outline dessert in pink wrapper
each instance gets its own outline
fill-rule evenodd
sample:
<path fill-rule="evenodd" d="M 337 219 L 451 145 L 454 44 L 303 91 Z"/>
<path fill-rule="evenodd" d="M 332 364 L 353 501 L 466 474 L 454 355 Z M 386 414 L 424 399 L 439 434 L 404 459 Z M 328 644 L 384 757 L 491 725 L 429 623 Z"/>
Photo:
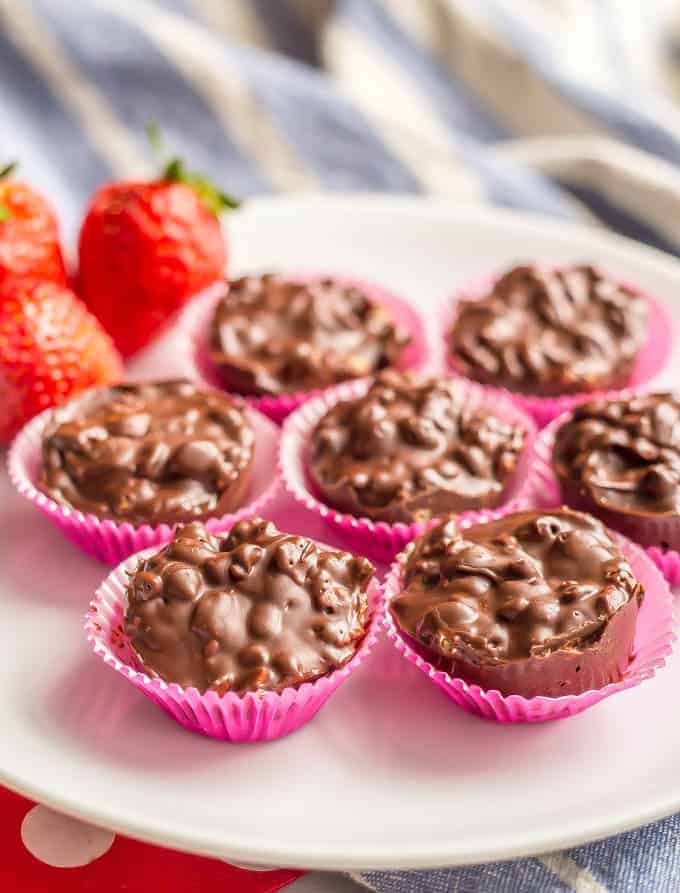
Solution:
<path fill-rule="evenodd" d="M 58 408 L 45 411 L 30 421 L 15 438 L 8 455 L 8 472 L 14 486 L 80 548 L 101 561 L 114 565 L 132 553 L 168 541 L 176 524 L 200 518 L 212 533 L 229 528 L 234 521 L 260 511 L 273 497 L 277 488 L 276 461 L 279 431 L 275 424 L 262 414 L 221 392 L 198 388 L 195 383 L 179 380 L 120 385 L 109 389 L 94 389 Z"/>
<path fill-rule="evenodd" d="M 381 591 L 370 562 L 304 538 L 281 533 L 271 522 L 255 518 L 237 523 L 226 536 L 217 538 L 196 523 L 178 529 L 173 540 L 159 553 L 149 550 L 130 558 L 113 571 L 96 592 L 86 618 L 86 634 L 93 651 L 187 729 L 220 740 L 236 742 L 271 740 L 291 733 L 313 718 L 336 689 L 363 663 L 375 643 L 384 617 Z"/>
<path fill-rule="evenodd" d="M 421 534 L 432 518 L 456 514 L 464 518 L 481 510 L 502 507 L 515 511 L 529 504 L 523 483 L 528 474 L 528 462 L 536 429 L 533 421 L 507 398 L 490 399 L 486 389 L 469 381 L 386 370 L 375 379 L 343 383 L 304 403 L 284 424 L 280 447 L 280 475 L 287 490 L 301 506 L 324 520 L 351 548 L 387 563 L 410 541 Z"/>
<path fill-rule="evenodd" d="M 396 559 L 384 584 L 387 635 L 400 652 L 461 708 L 482 717 L 505 723 L 538 722 L 569 717 L 618 692 L 642 683 L 664 665 L 674 642 L 672 597 L 666 582 L 642 549 L 586 514 L 560 509 L 530 511 L 435 525 Z"/>
<path fill-rule="evenodd" d="M 585 402 L 554 420 L 541 432 L 534 444 L 534 455 L 526 485 L 527 496 L 543 506 L 567 504 L 593 513 L 611 528 L 619 531 L 644 547 L 671 584 L 680 584 L 680 399 L 672 393 L 628 391 Z"/>
<path fill-rule="evenodd" d="M 535 419 L 539 427 L 581 402 L 602 394 L 641 385 L 651 381 L 665 366 L 673 344 L 672 325 L 661 303 L 638 287 L 587 265 L 524 265 L 498 275 L 484 277 L 460 289 L 440 310 L 440 328 L 445 341 L 446 364 L 452 373 L 477 381 L 498 393 L 508 396 Z"/>
<path fill-rule="evenodd" d="M 177 327 L 185 333 L 189 361 L 198 376 L 212 386 L 239 394 L 260 411 L 278 423 L 307 400 L 340 381 L 364 377 L 390 365 L 404 370 L 423 367 L 429 355 L 425 326 L 414 308 L 384 287 L 350 276 L 304 273 L 286 275 L 262 274 L 214 285 L 190 302 L 183 312 Z"/>

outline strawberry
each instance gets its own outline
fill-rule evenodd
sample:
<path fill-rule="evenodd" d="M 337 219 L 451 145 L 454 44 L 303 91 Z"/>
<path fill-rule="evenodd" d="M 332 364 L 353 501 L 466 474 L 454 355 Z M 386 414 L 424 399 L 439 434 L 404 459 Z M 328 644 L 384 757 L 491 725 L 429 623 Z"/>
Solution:
<path fill-rule="evenodd" d="M 53 282 L 23 279 L 11 281 L 0 287 L 0 443 L 6 443 L 26 421 L 43 409 L 63 402 L 73 395 L 91 386 L 106 385 L 120 380 L 122 373 L 121 359 L 110 338 L 95 318 L 70 289 Z"/>
<path fill-rule="evenodd" d="M 188 172 L 181 160 L 174 158 L 166 166 L 159 180 L 147 182 L 119 182 L 105 185 L 94 195 L 81 229 L 79 243 L 79 290 L 82 298 L 108 331 L 124 356 L 133 354 L 152 340 L 191 296 L 225 274 L 226 248 L 218 216 L 223 209 L 236 207 L 237 203 L 220 192 L 203 177 Z M 158 143 L 157 133 L 150 131 L 151 142 Z"/>
<path fill-rule="evenodd" d="M 54 281 L 65 285 L 67 281 L 66 270 L 59 240 L 58 224 L 54 211 L 47 201 L 31 187 L 11 176 L 17 165 L 9 164 L 0 170 L 0 287 L 7 279 L 27 277 Z"/>

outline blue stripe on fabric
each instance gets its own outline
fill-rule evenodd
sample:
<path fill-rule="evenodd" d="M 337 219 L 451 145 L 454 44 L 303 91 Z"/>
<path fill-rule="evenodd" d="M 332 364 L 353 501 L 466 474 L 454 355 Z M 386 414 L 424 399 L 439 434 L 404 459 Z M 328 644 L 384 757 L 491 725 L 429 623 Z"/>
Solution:
<path fill-rule="evenodd" d="M 20 173 L 29 180 L 45 190 L 57 206 L 69 232 L 74 231 L 87 198 L 102 181 L 110 179 L 111 171 L 107 163 L 89 142 L 76 121 L 53 93 L 31 64 L 5 35 L 0 27 L 0 107 L 3 123 L 0 147 L 1 161 L 16 160 L 23 162 Z"/>
<path fill-rule="evenodd" d="M 422 47 L 415 44 L 382 7 L 376 5 L 374 0 L 343 0 L 338 4 L 336 15 L 338 20 L 365 34 L 391 56 L 393 60 L 414 82 L 452 132 L 467 135 L 484 142 L 496 141 L 511 135 L 484 108 L 478 99 L 460 81 L 456 80 L 435 56 Z"/>
<path fill-rule="evenodd" d="M 327 77 L 279 56 L 240 47 L 225 41 L 223 51 L 230 65 L 237 68 L 255 97 L 299 156 L 315 174 L 326 189 L 373 189 L 416 192 L 420 190 L 418 181 L 410 170 L 396 159 L 372 130 L 358 109 L 336 91 Z"/>
<path fill-rule="evenodd" d="M 191 0 L 155 0 L 156 3 L 169 11 L 180 13 L 193 18 L 198 18 L 195 12 L 195 8 L 191 2 Z"/>
<path fill-rule="evenodd" d="M 677 864 L 680 847 L 680 813 L 654 824 L 605 840 L 570 850 L 565 853 L 583 865 L 587 865 L 592 874 L 612 893 L 659 893 L 663 891 L 677 891 L 680 887 Z"/>
<path fill-rule="evenodd" d="M 539 861 L 534 859 L 524 859 L 511 862 L 500 862 L 483 865 L 431 871 L 407 872 L 363 872 L 362 876 L 371 887 L 380 893 L 517 893 L 534 890 L 543 893 L 564 893 L 571 889 L 563 883 Z"/>
<path fill-rule="evenodd" d="M 486 0 L 484 7 L 497 31 L 555 92 L 629 142 L 661 157 L 676 163 L 680 162 L 680 141 L 640 109 L 647 97 L 646 91 L 639 91 L 631 98 L 635 105 L 610 95 L 605 96 L 596 90 L 582 83 L 575 83 L 560 73 L 557 59 L 547 46 L 544 36 L 530 28 L 511 15 L 495 0 Z"/>
<path fill-rule="evenodd" d="M 487 197 L 493 202 L 501 206 L 538 212 L 564 219 L 578 219 L 578 214 L 561 190 L 550 180 L 518 164 L 486 155 L 482 149 L 470 142 L 458 141 L 458 151 L 468 168 L 476 171 L 484 183 Z"/>
<path fill-rule="evenodd" d="M 83 59 L 82 66 L 107 95 L 121 118 L 133 128 L 140 129 L 152 115 L 167 132 L 168 143 L 190 157 L 192 167 L 212 175 L 225 189 L 245 195 L 269 189 L 259 171 L 239 152 L 205 106 L 174 68 L 141 32 L 114 16 L 82 10 L 76 0 L 65 1 L 79 6 L 79 35 L 74 35 L 58 10 L 50 19 L 69 47 Z M 316 174 L 324 187 L 332 189 L 375 188 L 390 191 L 418 191 L 418 183 L 414 176 L 390 154 L 355 108 L 332 90 L 327 77 L 277 55 L 237 46 L 225 40 L 219 42 L 227 60 L 243 74 L 244 81 L 298 154 Z M 123 40 L 124 53 L 112 51 L 104 35 L 110 35 L 113 46 Z M 50 0 L 37 0 L 48 16 Z"/>
<path fill-rule="evenodd" d="M 634 216 L 602 194 L 591 188 L 582 186 L 565 180 L 560 180 L 560 185 L 585 205 L 600 220 L 614 230 L 621 234 L 638 241 L 643 242 L 668 253 L 676 255 L 680 254 L 680 245 L 670 240 L 655 227 Z"/>
<path fill-rule="evenodd" d="M 271 186 L 252 160 L 246 157 L 215 119 L 211 110 L 144 33 L 115 15 L 78 0 L 62 0 L 58 7 L 49 0 L 33 0 L 34 11 L 48 23 L 56 37 L 99 91 L 105 96 L 119 118 L 136 135 L 142 138 L 145 124 L 153 117 L 160 125 L 173 151 L 186 156 L 192 168 L 211 176 L 226 190 L 243 195 L 272 190 Z"/>
<path fill-rule="evenodd" d="M 297 13 L 286 0 L 279 0 L 273 3 L 269 0 L 249 0 L 270 40 L 274 49 L 294 59 L 312 66 L 316 66 L 320 64 L 317 45 L 311 30 L 305 26 Z"/>
<path fill-rule="evenodd" d="M 419 86 L 432 102 L 433 111 L 440 113 L 449 127 L 452 143 L 467 167 L 478 175 L 484 186 L 488 198 L 495 203 L 507 207 L 529 209 L 568 219 L 576 216 L 570 204 L 550 181 L 516 164 L 509 165 L 488 156 L 471 135 L 478 139 L 494 140 L 504 133 L 479 107 L 435 58 L 415 46 L 383 9 L 376 6 L 373 0 L 343 0 L 338 9 L 339 18 L 358 31 L 365 32 L 414 78 Z"/>

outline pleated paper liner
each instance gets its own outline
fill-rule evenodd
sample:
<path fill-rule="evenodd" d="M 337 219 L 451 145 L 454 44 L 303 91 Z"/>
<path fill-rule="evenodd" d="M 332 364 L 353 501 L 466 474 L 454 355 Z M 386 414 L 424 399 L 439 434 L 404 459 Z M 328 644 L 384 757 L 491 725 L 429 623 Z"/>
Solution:
<path fill-rule="evenodd" d="M 382 286 L 353 277 L 322 273 L 296 273 L 285 277 L 291 281 L 310 282 L 330 278 L 341 284 L 357 287 L 371 300 L 388 307 L 396 323 L 411 334 L 411 342 L 404 351 L 396 368 L 401 369 L 419 369 L 427 362 L 429 355 L 428 342 L 425 325 L 417 312 L 410 304 Z M 191 301 L 184 310 L 178 323 L 178 328 L 185 333 L 188 357 L 196 375 L 212 387 L 229 390 L 219 367 L 211 359 L 209 346 L 211 321 L 216 307 L 224 293 L 224 286 L 219 284 L 211 287 Z M 244 396 L 248 403 L 279 424 L 292 412 L 306 401 L 322 393 L 324 388 L 274 396 Z"/>
<path fill-rule="evenodd" d="M 54 410 L 50 409 L 36 416 L 19 432 L 8 452 L 8 473 L 16 489 L 53 522 L 65 536 L 85 552 L 103 562 L 114 566 L 131 554 L 152 546 L 164 543 L 171 539 L 175 524 L 136 524 L 99 518 L 94 515 L 61 505 L 39 489 L 38 482 L 42 459 L 42 437 L 52 418 Z M 249 407 L 247 413 L 255 433 L 255 452 L 251 480 L 244 504 L 237 511 L 207 519 L 205 524 L 209 532 L 216 533 L 230 527 L 239 519 L 259 514 L 272 499 L 278 486 L 277 463 L 279 429 L 269 418 Z"/>
<path fill-rule="evenodd" d="M 571 412 L 565 412 L 544 428 L 535 439 L 529 473 L 523 489 L 525 497 L 542 506 L 553 507 L 566 503 L 596 516 L 612 529 L 619 531 L 632 540 L 646 548 L 647 553 L 671 585 L 680 585 L 680 516 L 641 517 L 629 516 L 614 511 L 602 509 L 581 498 L 564 493 L 552 465 L 552 455 L 556 436 L 559 429 L 571 419 Z M 614 399 L 634 396 L 634 390 L 606 395 Z"/>
<path fill-rule="evenodd" d="M 632 283 L 616 277 L 610 277 L 621 285 L 634 291 L 646 300 L 649 308 L 647 338 L 637 357 L 629 380 L 625 388 L 638 387 L 650 381 L 663 370 L 671 353 L 674 327 L 664 307 L 651 295 Z M 489 391 L 510 399 L 533 418 L 538 426 L 542 427 L 561 414 L 572 409 L 579 403 L 617 392 L 613 391 L 583 392 L 567 394 L 556 397 L 545 397 L 514 392 L 503 388 L 488 386 Z M 465 373 L 457 367 L 448 349 L 448 334 L 455 320 L 459 301 L 485 297 L 497 279 L 497 275 L 486 275 L 463 287 L 443 305 L 439 312 L 440 335 L 444 339 L 445 361 L 451 374 L 467 379 Z"/>
<path fill-rule="evenodd" d="M 312 432 L 323 416 L 338 402 L 356 399 L 364 395 L 372 384 L 372 379 L 343 383 L 308 401 L 285 421 L 280 446 L 280 473 L 284 486 L 294 499 L 307 510 L 324 520 L 342 539 L 349 549 L 359 552 L 387 564 L 409 542 L 421 534 L 429 522 L 399 523 L 392 524 L 343 513 L 324 503 L 323 498 L 316 490 L 308 472 L 307 454 Z M 532 420 L 510 400 L 490 394 L 480 385 L 460 379 L 459 384 L 467 407 L 488 406 L 490 412 L 512 423 L 521 425 L 527 432 L 527 440 L 515 473 L 509 485 L 503 507 L 508 511 L 517 511 L 530 505 L 524 483 L 529 471 L 529 459 L 536 428 Z M 460 517 L 474 516 L 476 512 L 464 512 Z"/>
<path fill-rule="evenodd" d="M 622 680 L 575 695 L 566 695 L 554 698 L 540 696 L 529 698 L 514 694 L 504 695 L 496 690 L 486 690 L 437 668 L 427 659 L 419 645 L 400 629 L 389 607 L 390 603 L 402 590 L 403 570 L 407 555 L 403 552 L 392 566 L 384 584 L 387 635 L 402 656 L 417 667 L 458 706 L 472 714 L 502 723 L 532 723 L 565 718 L 579 713 L 620 692 L 638 685 L 650 678 L 664 665 L 674 643 L 672 595 L 662 575 L 642 549 L 619 534 L 612 534 L 630 562 L 635 576 L 644 586 L 645 594 L 637 619 L 632 658 Z M 490 520 L 500 513 L 467 520 L 465 526 Z"/>
<path fill-rule="evenodd" d="M 188 730 L 222 741 L 241 742 L 264 741 L 284 737 L 311 720 L 331 696 L 364 662 L 375 644 L 383 623 L 384 609 L 381 586 L 374 580 L 368 585 L 370 615 L 366 633 L 350 661 L 330 674 L 297 687 L 288 687 L 280 692 L 227 693 L 219 696 L 214 690 L 201 693 L 195 688 L 185 688 L 149 675 L 144 671 L 131 648 L 123 627 L 123 620 L 127 602 L 128 574 L 136 568 L 140 559 L 155 550 L 146 550 L 140 554 L 130 557 L 110 573 L 95 593 L 86 617 L 85 632 L 94 653 Z"/>

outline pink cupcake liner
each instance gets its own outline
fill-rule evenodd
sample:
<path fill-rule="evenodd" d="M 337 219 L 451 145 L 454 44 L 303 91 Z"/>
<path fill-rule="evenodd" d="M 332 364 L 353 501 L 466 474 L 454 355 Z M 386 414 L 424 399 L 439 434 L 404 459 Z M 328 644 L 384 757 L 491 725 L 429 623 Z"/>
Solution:
<path fill-rule="evenodd" d="M 623 680 L 575 695 L 567 695 L 555 698 L 541 696 L 526 698 L 520 695 L 504 695 L 496 690 L 486 690 L 436 668 L 417 651 L 417 646 L 398 626 L 388 605 L 401 592 L 403 568 L 408 555 L 403 552 L 393 564 L 384 583 L 385 625 L 388 637 L 403 656 L 420 670 L 461 708 L 480 717 L 503 723 L 534 723 L 565 718 L 578 714 L 614 694 L 636 686 L 655 675 L 656 671 L 665 665 L 676 637 L 673 632 L 673 599 L 667 584 L 659 571 L 641 548 L 623 536 L 612 533 L 619 546 L 630 562 L 635 575 L 645 588 L 645 595 L 637 619 L 632 658 Z M 491 519 L 486 516 L 461 522 L 463 527 Z"/>
<path fill-rule="evenodd" d="M 155 550 L 147 550 L 130 557 L 111 572 L 96 591 L 85 619 L 85 632 L 93 652 L 187 729 L 222 741 L 241 742 L 265 741 L 288 735 L 312 719 L 334 692 L 366 659 L 376 642 L 383 623 L 384 607 L 381 588 L 375 579 L 369 584 L 368 593 L 371 613 L 366 633 L 355 654 L 347 664 L 332 673 L 313 682 L 275 692 L 218 695 L 214 690 L 201 694 L 195 687 L 187 688 L 147 675 L 132 650 L 123 629 L 128 573 L 135 569 L 139 560 Z"/>
<path fill-rule="evenodd" d="M 571 412 L 566 412 L 556 418 L 540 432 L 534 442 L 529 474 L 524 483 L 523 496 L 539 506 L 552 507 L 566 503 L 597 516 L 609 527 L 619 531 L 632 540 L 645 544 L 653 541 L 659 545 L 643 546 L 648 554 L 671 585 L 680 585 L 680 519 L 664 518 L 638 519 L 596 507 L 586 501 L 563 497 L 561 485 L 552 467 L 552 455 L 557 432 L 571 417 Z M 635 396 L 635 391 L 624 391 L 605 396 L 615 399 Z"/>
<path fill-rule="evenodd" d="M 85 552 L 103 562 L 114 566 L 132 553 L 167 542 L 172 536 L 175 525 L 164 523 L 156 525 L 113 521 L 61 505 L 39 489 L 38 481 L 42 458 L 42 437 L 53 415 L 54 409 L 48 409 L 31 420 L 19 433 L 10 447 L 7 459 L 9 476 L 19 493 L 27 498 L 43 513 L 73 542 Z M 246 503 L 235 512 L 208 519 L 205 523 L 210 533 L 217 533 L 231 526 L 237 520 L 260 513 L 274 496 L 279 484 L 276 470 L 279 429 L 264 415 L 249 407 L 248 414 L 255 433 L 255 456 Z"/>
<path fill-rule="evenodd" d="M 674 327 L 665 309 L 656 299 L 636 285 L 622 279 L 616 279 L 622 286 L 632 289 L 647 300 L 649 308 L 649 315 L 647 339 L 636 359 L 627 387 L 637 387 L 647 383 L 662 371 L 671 353 Z M 585 392 L 554 397 L 545 397 L 516 393 L 503 388 L 487 386 L 489 391 L 508 397 L 532 417 L 541 428 L 559 415 L 574 408 L 578 403 L 616 393 L 612 391 Z M 441 336 L 444 340 L 445 363 L 451 374 L 457 377 L 467 378 L 462 372 L 457 370 L 448 350 L 447 335 L 455 319 L 458 300 L 464 299 L 481 298 L 487 293 L 498 277 L 487 275 L 460 289 L 440 310 L 439 315 Z"/>
<path fill-rule="evenodd" d="M 210 287 L 191 301 L 184 310 L 178 322 L 178 329 L 185 333 L 187 341 L 187 359 L 196 377 L 213 387 L 225 389 L 224 379 L 218 366 L 211 361 L 209 349 L 209 337 L 210 323 L 216 306 L 224 292 L 223 284 L 219 283 Z M 372 300 L 389 308 L 396 323 L 410 332 L 412 341 L 403 353 L 396 368 L 402 369 L 421 368 L 428 359 L 429 353 L 426 328 L 418 313 L 406 302 L 385 288 L 358 278 L 317 273 L 295 273 L 286 278 L 306 282 L 330 276 L 342 285 L 358 287 Z M 323 392 L 323 388 L 311 391 L 299 392 L 277 396 L 243 396 L 249 404 L 279 424 L 305 401 Z"/>
<path fill-rule="evenodd" d="M 649 547 L 645 550 L 647 554 L 659 569 L 669 584 L 673 586 L 680 585 L 680 553 L 676 550 L 666 550 L 660 547 Z"/>
<path fill-rule="evenodd" d="M 372 379 L 363 379 L 338 385 L 306 402 L 286 420 L 280 442 L 279 473 L 285 487 L 292 497 L 308 511 L 323 519 L 343 540 L 352 549 L 382 562 L 390 562 L 406 544 L 421 534 L 431 522 L 389 523 L 343 513 L 325 504 L 317 493 L 307 471 L 307 449 L 312 432 L 323 416 L 338 402 L 355 399 L 364 395 L 372 383 Z M 460 379 L 460 385 L 465 395 L 467 406 L 487 405 L 497 415 L 510 422 L 522 425 L 527 431 L 527 441 L 511 484 L 507 498 L 502 508 L 504 512 L 517 511 L 530 505 L 524 482 L 529 475 L 529 459 L 536 430 L 533 420 L 508 399 L 489 394 L 485 388 L 465 379 Z M 478 512 L 465 512 L 460 517 L 476 516 Z"/>

